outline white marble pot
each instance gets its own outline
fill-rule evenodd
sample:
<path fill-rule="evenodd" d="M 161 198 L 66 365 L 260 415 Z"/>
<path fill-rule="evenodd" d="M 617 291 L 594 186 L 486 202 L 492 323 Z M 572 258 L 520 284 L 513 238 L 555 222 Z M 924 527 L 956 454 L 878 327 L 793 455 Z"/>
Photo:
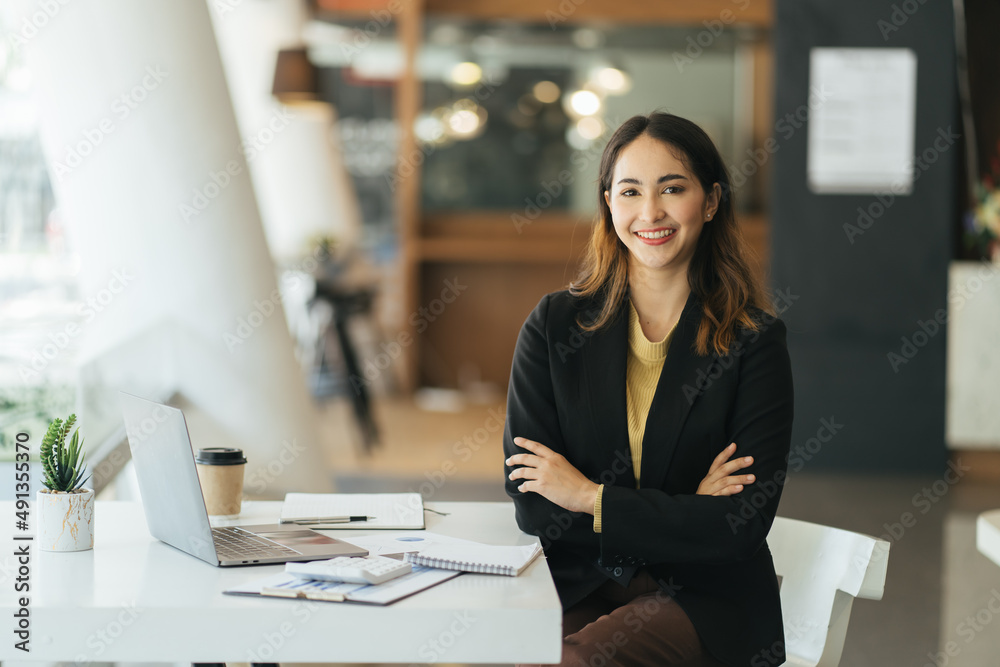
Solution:
<path fill-rule="evenodd" d="M 80 489 L 74 492 L 57 492 L 46 489 L 37 491 L 36 498 L 37 544 L 42 551 L 81 551 L 93 548 L 94 542 L 94 491 L 90 489 Z"/>
<path fill-rule="evenodd" d="M 947 351 L 946 374 L 946 443 L 954 450 L 1000 450 L 1000 393 L 997 389 L 1000 372 L 1000 347 L 997 334 L 1000 329 L 1000 264 L 985 262 L 962 261 L 950 263 L 946 337 Z M 920 321 L 909 339 L 921 344 L 920 331 L 931 332 L 942 320 L 940 311 L 927 314 L 927 321 Z M 939 335 L 946 333 L 942 325 Z"/>

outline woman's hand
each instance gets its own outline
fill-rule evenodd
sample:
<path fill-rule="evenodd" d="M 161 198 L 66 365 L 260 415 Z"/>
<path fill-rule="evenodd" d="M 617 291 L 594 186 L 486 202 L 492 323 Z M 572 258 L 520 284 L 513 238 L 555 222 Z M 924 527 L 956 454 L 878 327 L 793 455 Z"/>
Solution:
<path fill-rule="evenodd" d="M 755 475 L 730 475 L 735 472 L 751 465 L 753 461 L 752 457 L 742 457 L 727 461 L 735 453 L 736 443 L 731 443 L 714 460 L 707 475 L 700 483 L 696 493 L 698 495 L 729 496 L 742 491 L 745 484 L 754 483 Z"/>
<path fill-rule="evenodd" d="M 562 456 L 540 443 L 516 436 L 513 440 L 515 445 L 532 453 L 513 454 L 504 462 L 509 466 L 524 466 L 511 472 L 509 476 L 511 480 L 522 479 L 526 480 L 517 487 L 520 492 L 535 492 L 563 508 L 573 512 L 581 512 L 593 514 L 598 489 L 598 485 L 587 478 Z"/>

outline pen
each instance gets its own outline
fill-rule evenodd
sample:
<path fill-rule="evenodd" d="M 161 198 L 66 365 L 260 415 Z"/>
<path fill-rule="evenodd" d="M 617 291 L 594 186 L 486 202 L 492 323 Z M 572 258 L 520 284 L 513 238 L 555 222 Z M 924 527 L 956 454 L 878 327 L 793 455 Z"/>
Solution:
<path fill-rule="evenodd" d="M 308 518 L 289 520 L 283 520 L 282 523 L 292 523 L 300 525 L 327 524 L 358 522 L 364 522 L 373 520 L 377 517 L 360 515 L 358 516 L 345 516 L 323 517 Z"/>

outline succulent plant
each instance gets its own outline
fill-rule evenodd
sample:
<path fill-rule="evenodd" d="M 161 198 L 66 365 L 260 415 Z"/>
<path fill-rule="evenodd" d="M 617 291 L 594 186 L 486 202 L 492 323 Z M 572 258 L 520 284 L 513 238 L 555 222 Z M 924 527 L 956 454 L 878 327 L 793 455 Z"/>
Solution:
<path fill-rule="evenodd" d="M 82 487 L 89 477 L 83 478 L 85 470 L 84 460 L 85 456 L 82 451 L 83 438 L 79 438 L 79 428 L 74 432 L 68 446 L 65 441 L 76 421 L 76 415 L 72 414 L 64 421 L 56 417 L 50 424 L 40 446 L 40 458 L 44 473 L 43 484 L 53 491 L 72 492 Z"/>

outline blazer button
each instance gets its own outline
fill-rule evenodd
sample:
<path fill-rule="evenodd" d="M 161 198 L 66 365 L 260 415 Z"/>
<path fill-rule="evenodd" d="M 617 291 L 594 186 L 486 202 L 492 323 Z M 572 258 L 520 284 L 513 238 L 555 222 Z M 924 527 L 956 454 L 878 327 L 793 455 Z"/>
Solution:
<path fill-rule="evenodd" d="M 613 571 L 614 576 L 617 577 L 621 577 L 623 574 L 623 568 L 621 567 L 615 567 Z"/>

